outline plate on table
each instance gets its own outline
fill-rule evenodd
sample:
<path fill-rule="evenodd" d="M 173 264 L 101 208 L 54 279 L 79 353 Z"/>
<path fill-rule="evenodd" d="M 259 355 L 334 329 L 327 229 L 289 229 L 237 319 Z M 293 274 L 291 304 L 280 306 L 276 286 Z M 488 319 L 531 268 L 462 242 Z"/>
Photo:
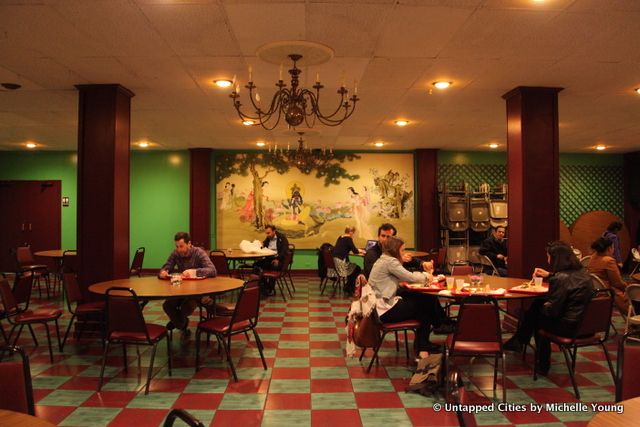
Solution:
<path fill-rule="evenodd" d="M 444 289 L 444 287 L 439 285 L 437 281 L 434 281 L 431 285 L 425 286 L 425 283 L 409 283 L 405 282 L 401 283 L 404 287 L 415 291 L 428 292 L 438 292 Z"/>
<path fill-rule="evenodd" d="M 464 297 L 472 295 L 499 296 L 504 296 L 507 292 L 505 288 L 492 289 L 487 292 L 484 288 L 477 288 L 465 287 L 461 289 L 456 289 L 455 291 L 449 290 L 445 290 L 439 293 L 442 295 L 461 297 Z"/>
<path fill-rule="evenodd" d="M 509 292 L 516 293 L 520 293 L 536 295 L 539 294 L 544 294 L 548 292 L 548 286 L 541 286 L 529 285 L 526 283 L 509 289 Z"/>

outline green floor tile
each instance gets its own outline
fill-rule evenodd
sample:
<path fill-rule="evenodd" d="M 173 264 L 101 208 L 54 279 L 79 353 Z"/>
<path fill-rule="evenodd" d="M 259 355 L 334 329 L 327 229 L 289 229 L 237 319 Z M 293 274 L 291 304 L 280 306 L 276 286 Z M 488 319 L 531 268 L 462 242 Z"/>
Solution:
<path fill-rule="evenodd" d="M 229 383 L 229 380 L 219 379 L 192 379 L 188 384 L 183 393 L 224 393 Z"/>
<path fill-rule="evenodd" d="M 280 334 L 273 334 L 269 333 L 269 334 L 259 332 L 259 336 L 261 340 L 262 341 L 266 342 L 275 341 L 279 341 L 280 339 Z"/>
<path fill-rule="evenodd" d="M 230 393 L 224 395 L 218 409 L 223 410 L 263 410 L 266 398 L 266 394 L 252 394 Z"/>
<path fill-rule="evenodd" d="M 511 423 L 502 413 L 497 411 L 491 412 L 481 412 L 474 414 L 476 421 L 478 425 L 511 425 Z"/>
<path fill-rule="evenodd" d="M 352 378 L 351 380 L 354 392 L 393 392 L 396 390 L 390 380 L 386 379 L 356 379 Z"/>
<path fill-rule="evenodd" d="M 295 426 L 305 427 L 311 425 L 311 411 L 307 410 L 265 410 L 264 412 L 261 427 L 268 427 Z"/>
<path fill-rule="evenodd" d="M 402 426 L 411 426 L 412 424 L 405 410 L 396 408 L 395 409 L 385 408 L 380 408 L 378 409 L 359 409 L 360 416 L 363 426 L 364 427 L 379 427 Z"/>
<path fill-rule="evenodd" d="M 354 393 L 346 392 L 341 392 L 337 393 L 312 393 L 311 400 L 312 409 L 356 409 L 357 407 Z"/>
<path fill-rule="evenodd" d="M 544 388 L 557 388 L 557 385 L 547 378 L 543 376 L 538 376 L 538 380 L 534 380 L 531 375 L 507 375 L 507 378 L 517 385 L 518 387 L 523 389 Z"/>
<path fill-rule="evenodd" d="M 69 380 L 72 376 L 39 376 L 32 379 L 32 385 L 34 389 L 55 389 Z"/>
<path fill-rule="evenodd" d="M 308 334 L 309 332 L 309 328 L 297 327 L 292 327 L 288 328 L 282 328 L 281 333 L 282 334 Z"/>
<path fill-rule="evenodd" d="M 599 373 L 580 373 L 580 375 L 588 379 L 596 384 L 600 386 L 615 386 L 612 376 L 609 372 L 601 372 Z"/>
<path fill-rule="evenodd" d="M 310 380 L 300 379 L 286 379 L 280 380 L 276 379 L 272 379 L 270 382 L 269 393 L 310 393 Z"/>
<path fill-rule="evenodd" d="M 76 409 L 59 424 L 61 426 L 96 427 L 108 425 L 113 419 L 122 409 L 120 408 L 109 408 L 87 407 L 81 407 Z"/>
<path fill-rule="evenodd" d="M 349 375 L 348 370 L 344 367 L 311 367 L 311 379 L 348 379 Z"/>
<path fill-rule="evenodd" d="M 144 392 L 140 392 L 131 400 L 127 406 L 129 408 L 161 409 L 170 409 L 181 393 L 165 392 L 151 392 L 145 396 Z"/>
<path fill-rule="evenodd" d="M 256 348 L 246 348 L 243 352 L 243 357 L 245 357 L 260 358 L 260 353 L 258 349 Z M 276 349 L 269 348 L 265 348 L 264 350 L 263 348 L 263 354 L 265 358 L 274 358 L 276 355 Z"/>
<path fill-rule="evenodd" d="M 205 410 L 189 409 L 188 412 L 197 419 L 202 422 L 205 426 L 210 425 L 215 415 L 216 410 Z M 181 425 L 177 421 L 174 425 L 177 427 Z"/>
<path fill-rule="evenodd" d="M 101 366 L 95 365 L 88 367 L 77 375 L 83 377 L 99 377 L 100 375 Z M 122 371 L 123 371 L 123 367 L 109 366 L 105 366 L 105 371 L 104 376 L 105 380 L 113 377 Z"/>
<path fill-rule="evenodd" d="M 79 406 L 87 400 L 90 396 L 94 394 L 93 390 L 89 391 L 81 390 L 55 390 L 49 394 L 38 402 L 39 405 L 52 406 Z"/>
<path fill-rule="evenodd" d="M 278 344 L 278 348 L 287 349 L 305 349 L 309 348 L 309 341 L 279 341 Z"/>
<path fill-rule="evenodd" d="M 237 375 L 239 379 L 243 379 L 247 380 L 252 379 L 266 379 L 271 377 L 271 368 L 266 369 L 260 368 L 236 368 Z"/>
<path fill-rule="evenodd" d="M 614 393 L 600 387 L 590 387 L 580 386 L 578 387 L 580 394 L 580 401 L 585 402 L 613 402 L 615 397 Z M 564 389 L 573 395 L 574 392 L 572 387 L 568 387 Z"/>
<path fill-rule="evenodd" d="M 309 358 L 293 357 L 288 357 L 284 358 L 282 357 L 277 359 L 276 357 L 274 367 L 278 368 L 285 367 L 310 367 L 310 362 Z"/>
<path fill-rule="evenodd" d="M 102 391 L 136 391 L 145 386 L 146 378 L 140 380 L 136 378 L 113 378 L 102 387 Z"/>
<path fill-rule="evenodd" d="M 337 334 L 310 334 L 310 341 L 324 341 L 339 342 L 340 340 Z"/>
<path fill-rule="evenodd" d="M 404 378 L 409 378 L 413 375 L 413 371 L 406 367 L 388 366 L 381 369 L 385 369 L 389 378 L 397 379 Z M 375 363 L 374 366 L 372 369 L 375 369 Z"/>
<path fill-rule="evenodd" d="M 306 307 L 287 307 L 287 313 L 304 313 L 309 312 L 309 309 Z M 310 314 L 311 316 L 311 313 Z"/>
<path fill-rule="evenodd" d="M 403 404 L 404 408 L 431 408 L 436 398 L 428 396 L 424 396 L 420 394 L 416 393 L 399 393 L 398 395 Z"/>
<path fill-rule="evenodd" d="M 344 351 L 341 349 L 311 349 L 310 352 L 310 356 L 313 357 L 344 357 Z"/>

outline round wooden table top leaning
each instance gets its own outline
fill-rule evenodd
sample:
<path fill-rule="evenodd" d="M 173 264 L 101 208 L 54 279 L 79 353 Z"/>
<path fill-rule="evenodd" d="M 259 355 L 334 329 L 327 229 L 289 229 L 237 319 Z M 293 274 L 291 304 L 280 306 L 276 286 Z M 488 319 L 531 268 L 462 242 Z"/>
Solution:
<path fill-rule="evenodd" d="M 595 415 L 588 424 L 588 427 L 608 427 L 629 426 L 638 425 L 638 420 L 640 417 L 640 397 L 636 397 L 628 400 L 621 401 L 616 404 L 623 408 L 623 412 L 619 413 L 615 411 L 600 412 Z"/>
<path fill-rule="evenodd" d="M 16 427 L 20 426 L 41 427 L 47 427 L 54 426 L 56 425 L 44 419 L 39 418 L 23 413 L 0 409 L 0 425 L 4 427 Z"/>
<path fill-rule="evenodd" d="M 105 295 L 107 290 L 112 287 L 121 287 L 130 288 L 135 291 L 139 298 L 147 300 L 182 298 L 219 294 L 241 288 L 244 284 L 244 280 L 222 276 L 197 280 L 190 280 L 184 279 L 180 285 L 172 285 L 169 280 L 160 279 L 154 276 L 150 277 L 134 277 L 97 283 L 89 286 L 89 291 L 95 294 Z"/>
<path fill-rule="evenodd" d="M 498 299 L 513 299 L 534 298 L 538 296 L 543 296 L 547 293 L 536 294 L 532 293 L 523 293 L 509 292 L 510 289 L 523 284 L 524 283 L 529 283 L 530 279 L 517 278 L 483 275 L 480 288 L 484 288 L 488 285 L 491 290 L 496 290 L 502 288 L 506 290 L 506 293 L 501 295 L 490 295 Z M 463 298 L 471 294 L 459 295 L 445 295 L 430 291 L 425 291 L 410 289 L 412 291 L 430 293 L 439 297 L 452 298 Z M 447 276 L 450 277 L 454 277 L 454 279 L 463 279 L 466 283 L 470 282 L 469 276 L 459 275 L 461 276 Z M 482 291 L 477 294 L 482 295 Z"/>
<path fill-rule="evenodd" d="M 47 250 L 35 252 L 34 255 L 39 257 L 56 258 L 63 258 L 63 255 L 66 250 L 58 249 L 54 249 L 56 250 Z M 72 252 L 77 254 L 77 252 L 73 251 L 69 251 Z"/>

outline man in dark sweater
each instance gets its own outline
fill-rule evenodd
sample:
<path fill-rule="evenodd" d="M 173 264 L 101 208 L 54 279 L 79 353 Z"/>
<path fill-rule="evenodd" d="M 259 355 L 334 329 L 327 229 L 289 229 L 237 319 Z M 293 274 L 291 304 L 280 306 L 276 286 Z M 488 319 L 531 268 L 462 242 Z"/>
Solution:
<path fill-rule="evenodd" d="M 501 277 L 507 276 L 506 261 L 507 263 L 507 245 L 504 239 L 506 231 L 505 227 L 499 226 L 494 228 L 492 234 L 485 240 L 482 243 L 479 250 L 479 254 L 486 256 L 491 260 Z"/>
<path fill-rule="evenodd" d="M 216 270 L 212 262 L 206 252 L 201 248 L 193 246 L 189 234 L 185 232 L 178 232 L 174 237 L 176 249 L 172 252 L 159 272 L 159 277 L 163 279 L 167 278 L 175 269 L 181 274 L 183 278 L 196 277 L 216 277 Z M 182 330 L 185 336 L 189 335 L 188 327 L 189 315 L 194 311 L 197 306 L 199 299 L 195 298 L 186 298 L 184 299 L 176 299 L 166 300 L 163 304 L 163 309 L 170 319 L 168 329 L 178 328 Z"/>
<path fill-rule="evenodd" d="M 383 223 L 378 229 L 378 242 L 370 248 L 367 251 L 364 257 L 364 269 L 363 274 L 368 278 L 374 263 L 382 256 L 382 244 L 388 237 L 397 235 L 397 229 L 390 223 Z M 423 270 L 427 271 L 427 269 L 423 267 L 424 262 L 418 259 L 414 259 L 411 255 L 405 254 L 404 262 L 403 266 L 409 270 Z"/>
<path fill-rule="evenodd" d="M 269 224 L 265 226 L 265 235 L 266 237 L 262 244 L 263 247 L 277 252 L 277 255 L 257 261 L 254 265 L 255 267 L 259 267 L 264 270 L 281 270 L 289 267 L 284 265 L 284 260 L 285 256 L 289 250 L 289 243 L 287 238 L 283 233 L 276 230 L 276 226 Z M 263 284 L 263 292 L 270 295 L 275 294 L 275 281 L 271 280 Z"/>

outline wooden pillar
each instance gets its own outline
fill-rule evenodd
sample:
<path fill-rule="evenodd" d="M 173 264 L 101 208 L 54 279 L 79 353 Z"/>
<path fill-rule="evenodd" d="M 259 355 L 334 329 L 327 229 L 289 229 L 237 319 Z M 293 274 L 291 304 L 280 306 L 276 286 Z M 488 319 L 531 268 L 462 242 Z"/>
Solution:
<path fill-rule="evenodd" d="M 106 85 L 79 85 L 78 158 L 78 201 L 77 224 L 77 244 L 79 263 L 79 280 L 84 293 L 89 285 L 98 282 L 128 277 L 129 265 L 129 169 L 130 147 L 130 102 L 134 94 L 126 88 L 116 84 Z"/>
<path fill-rule="evenodd" d="M 416 220 L 417 228 L 416 250 L 425 251 L 439 247 L 439 207 L 437 202 L 438 182 L 437 178 L 438 168 L 438 149 L 418 149 L 415 154 L 416 158 L 415 165 L 416 165 L 417 199 L 417 216 Z"/>
<path fill-rule="evenodd" d="M 536 266 L 547 267 L 545 247 L 549 241 L 557 240 L 559 236 L 559 180 L 558 93 L 562 88 L 528 87 L 517 87 L 503 95 L 507 109 L 507 129 L 508 221 L 508 272 L 511 277 L 530 277 Z"/>
<path fill-rule="evenodd" d="M 638 151 L 624 154 L 623 166 L 624 180 L 624 217 L 625 223 L 630 233 L 632 247 L 637 247 L 640 243 L 638 236 L 640 224 L 640 151 Z"/>
<path fill-rule="evenodd" d="M 194 149 L 189 149 L 190 155 L 190 232 L 192 240 L 195 244 L 203 245 L 209 250 L 211 245 L 210 238 L 211 210 L 211 154 L 212 150 L 208 148 L 198 148 Z"/>

